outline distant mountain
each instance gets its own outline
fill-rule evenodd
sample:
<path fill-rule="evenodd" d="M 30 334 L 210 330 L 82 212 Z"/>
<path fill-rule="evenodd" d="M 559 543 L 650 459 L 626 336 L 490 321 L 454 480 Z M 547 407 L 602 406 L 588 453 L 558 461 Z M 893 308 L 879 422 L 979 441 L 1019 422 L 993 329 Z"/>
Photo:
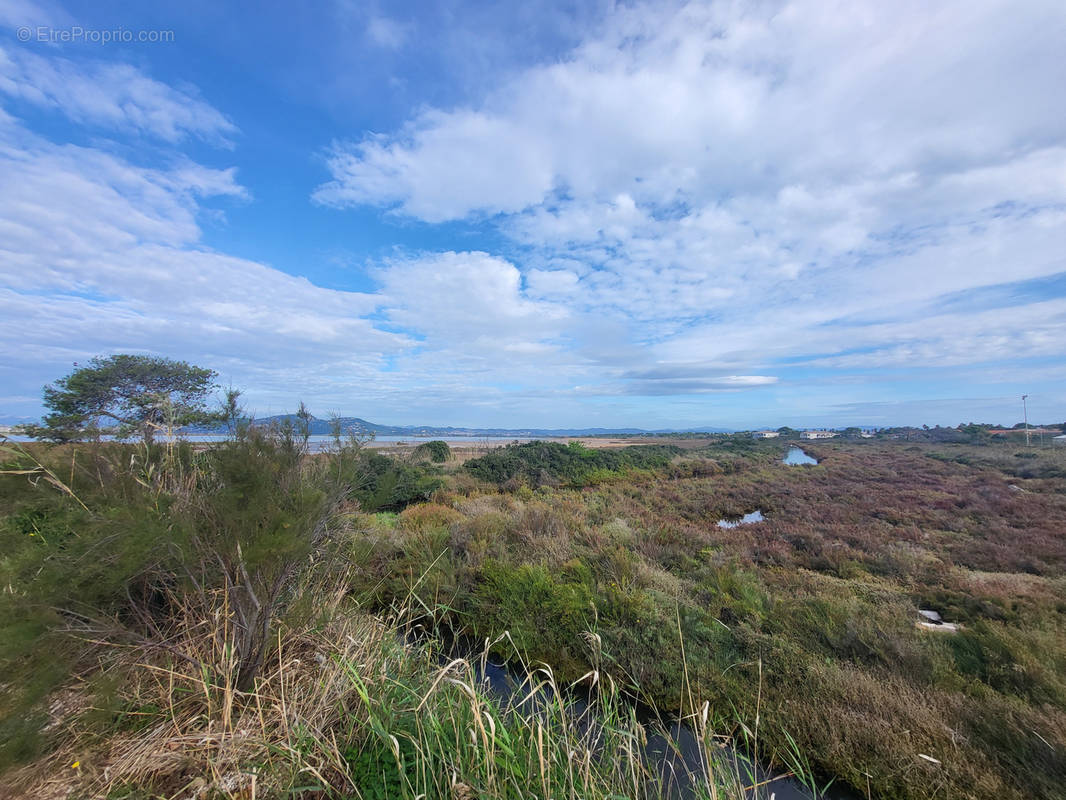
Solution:
<path fill-rule="evenodd" d="M 594 436 L 601 435 L 649 435 L 673 433 L 724 433 L 730 430 L 722 428 L 707 428 L 646 430 L 635 428 L 575 428 L 553 429 L 531 428 L 467 428 L 444 426 L 393 426 L 378 424 L 356 417 L 341 417 L 334 420 L 320 419 L 312 416 L 309 432 L 313 435 L 327 435 L 332 433 L 334 423 L 339 422 L 343 434 L 402 436 L 423 438 L 434 437 L 511 437 L 520 438 Z M 296 414 L 286 414 L 248 420 L 255 426 L 283 425 L 287 422 L 297 423 Z M 221 427 L 191 426 L 184 430 L 189 433 L 210 433 L 219 431 Z"/>

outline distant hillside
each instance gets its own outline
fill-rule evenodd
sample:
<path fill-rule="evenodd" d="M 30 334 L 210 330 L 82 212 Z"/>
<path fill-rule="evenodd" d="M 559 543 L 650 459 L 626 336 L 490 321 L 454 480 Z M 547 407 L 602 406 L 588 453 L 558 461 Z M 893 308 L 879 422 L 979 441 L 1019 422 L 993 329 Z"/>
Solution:
<path fill-rule="evenodd" d="M 344 434 L 425 437 L 514 437 L 518 438 L 614 435 L 645 435 L 700 432 L 717 433 L 729 432 L 729 429 L 717 428 L 688 429 L 683 431 L 672 429 L 648 430 L 633 428 L 570 428 L 552 429 L 530 428 L 471 428 L 428 426 L 393 426 L 374 423 L 358 417 L 341 417 L 336 420 Z M 334 420 L 312 417 L 310 434 L 315 435 L 327 435 L 332 433 Z M 253 425 L 268 426 L 297 420 L 296 414 L 287 414 L 249 420 Z M 222 429 L 200 426 L 193 426 L 184 430 L 189 433 L 212 433 Z"/>

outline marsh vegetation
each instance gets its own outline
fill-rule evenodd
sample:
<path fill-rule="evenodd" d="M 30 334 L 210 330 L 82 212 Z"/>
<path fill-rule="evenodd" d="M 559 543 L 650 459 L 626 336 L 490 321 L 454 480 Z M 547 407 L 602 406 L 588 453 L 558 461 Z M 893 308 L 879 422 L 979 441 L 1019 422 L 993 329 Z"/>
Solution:
<path fill-rule="evenodd" d="M 2 671 L 0 749 L 5 784 L 24 793 L 55 785 L 68 792 L 123 797 L 219 796 L 338 797 L 655 797 L 666 791 L 636 744 L 656 731 L 637 708 L 656 709 L 664 730 L 679 716 L 691 727 L 713 768 L 695 777 L 693 796 L 742 797 L 755 780 L 722 756 L 724 743 L 819 787 L 831 779 L 873 798 L 1052 798 L 1066 781 L 1066 465 L 1057 451 L 1020 451 L 1014 446 L 832 440 L 807 447 L 820 463 L 800 469 L 780 464 L 786 444 L 729 437 L 609 451 L 537 441 L 470 458 L 435 447 L 394 459 L 339 440 L 329 452 L 308 455 L 299 431 L 244 431 L 208 450 L 167 444 L 7 446 L 0 492 Z M 482 683 L 478 660 L 515 663 L 531 697 L 546 690 L 558 701 L 511 706 Z M 921 628 L 917 609 L 933 610 L 960 628 L 950 635 Z M 766 515 L 757 525 L 719 526 L 756 508 Z M 575 723 L 582 713 L 596 713 L 597 727 Z"/>

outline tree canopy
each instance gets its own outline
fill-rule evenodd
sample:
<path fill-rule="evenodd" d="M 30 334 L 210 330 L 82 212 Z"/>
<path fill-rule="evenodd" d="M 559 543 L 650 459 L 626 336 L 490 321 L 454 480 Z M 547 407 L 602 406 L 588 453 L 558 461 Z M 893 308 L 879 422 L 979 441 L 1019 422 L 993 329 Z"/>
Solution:
<path fill-rule="evenodd" d="M 49 411 L 40 426 L 28 426 L 27 431 L 35 437 L 60 441 L 75 440 L 105 432 L 124 439 L 137 435 L 149 443 L 157 431 L 197 423 L 216 421 L 219 416 L 209 412 L 207 403 L 217 375 L 214 371 L 167 358 L 138 355 L 119 354 L 93 358 L 89 363 L 44 388 L 44 404 Z"/>

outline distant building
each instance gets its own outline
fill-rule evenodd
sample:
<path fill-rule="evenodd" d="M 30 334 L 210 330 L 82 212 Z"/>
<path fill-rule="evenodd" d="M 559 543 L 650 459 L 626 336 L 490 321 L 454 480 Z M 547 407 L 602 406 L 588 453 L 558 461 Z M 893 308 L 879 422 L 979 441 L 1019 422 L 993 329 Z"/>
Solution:
<path fill-rule="evenodd" d="M 775 430 L 760 430 L 752 433 L 752 437 L 758 439 L 763 439 L 776 438 L 780 436 L 779 432 Z"/>
<path fill-rule="evenodd" d="M 1060 435 L 1052 438 L 1053 445 L 1060 446 L 1066 446 L 1066 435 Z"/>
<path fill-rule="evenodd" d="M 826 439 L 835 437 L 838 435 L 836 431 L 826 430 L 808 430 L 800 432 L 800 438 L 809 440 L 818 439 Z"/>

